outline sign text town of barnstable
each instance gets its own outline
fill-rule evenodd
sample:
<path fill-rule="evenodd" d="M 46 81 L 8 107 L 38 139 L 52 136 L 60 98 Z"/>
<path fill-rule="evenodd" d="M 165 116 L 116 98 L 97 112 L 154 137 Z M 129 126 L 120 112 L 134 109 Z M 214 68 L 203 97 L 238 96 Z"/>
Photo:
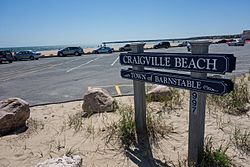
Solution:
<path fill-rule="evenodd" d="M 170 86 L 173 87 L 186 89 L 190 90 L 194 90 L 200 92 L 211 93 L 213 94 L 222 95 L 229 92 L 233 89 L 233 85 L 232 81 L 225 79 L 213 79 L 215 78 L 202 79 L 192 78 L 188 75 L 181 74 L 177 74 L 162 72 L 152 71 L 148 70 L 140 71 L 133 70 L 131 69 L 125 70 L 121 69 L 121 75 L 123 78 L 142 81 L 152 83 Z"/>
<path fill-rule="evenodd" d="M 233 54 L 208 54 L 208 50 L 209 42 L 195 42 L 191 43 L 192 49 L 192 54 L 186 53 L 157 53 L 143 52 L 143 45 L 138 45 L 132 49 L 133 52 L 120 54 L 120 61 L 121 65 L 129 65 L 133 67 L 126 70 L 124 69 L 121 70 L 121 76 L 126 79 L 131 79 L 135 81 L 133 82 L 134 88 L 136 131 L 138 131 L 138 135 L 144 134 L 146 132 L 145 90 L 144 82 L 159 84 L 173 87 L 186 89 L 190 90 L 189 122 L 188 155 L 188 163 L 191 165 L 198 162 L 201 157 L 204 143 L 205 116 L 206 100 L 206 93 L 221 95 L 228 93 L 233 90 L 233 84 L 231 80 L 225 79 L 211 78 L 207 77 L 207 73 L 224 74 L 227 72 L 231 72 L 235 69 L 236 63 L 236 59 Z M 178 70 L 191 72 L 191 75 L 183 74 L 171 73 L 163 71 L 148 70 L 144 70 L 144 67 L 153 68 L 160 68 L 170 70 Z"/>

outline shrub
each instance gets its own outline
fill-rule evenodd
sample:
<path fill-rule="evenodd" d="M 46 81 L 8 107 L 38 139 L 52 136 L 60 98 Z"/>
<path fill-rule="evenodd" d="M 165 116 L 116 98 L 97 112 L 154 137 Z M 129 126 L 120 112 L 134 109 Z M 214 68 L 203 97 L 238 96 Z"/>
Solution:
<path fill-rule="evenodd" d="M 125 108 L 120 110 L 119 112 L 121 116 L 121 118 L 117 125 L 118 135 L 123 145 L 127 146 L 134 145 L 136 142 L 136 137 L 134 117 L 133 115 L 134 113 L 132 109 L 132 107 L 127 107 Z"/>
<path fill-rule="evenodd" d="M 157 144 L 159 140 L 159 139 L 164 138 L 169 134 L 172 133 L 174 133 L 174 129 L 172 124 L 167 125 L 163 119 L 161 115 L 156 115 L 152 113 L 152 109 L 149 108 L 147 111 L 147 128 L 149 135 L 150 141 L 155 144 Z"/>
<path fill-rule="evenodd" d="M 226 155 L 226 152 L 228 148 L 228 146 L 224 148 L 223 148 L 221 144 L 218 149 L 217 147 L 216 150 L 213 146 L 213 143 L 212 138 L 207 138 L 202 155 L 201 163 L 198 165 L 196 166 L 203 167 L 228 167 L 232 166 L 232 162 L 230 158 Z"/>
<path fill-rule="evenodd" d="M 234 85 L 234 90 L 231 92 L 223 96 L 211 95 L 208 96 L 208 105 L 214 107 L 219 107 L 223 111 L 230 114 L 237 115 L 245 114 L 248 110 L 246 107 L 246 105 L 249 101 L 248 96 L 247 83 L 242 79 L 240 79 L 238 83 Z"/>
<path fill-rule="evenodd" d="M 83 125 L 82 117 L 81 112 L 79 112 L 73 115 L 68 115 L 68 119 L 67 123 L 69 127 L 74 129 L 76 133 L 77 132 L 80 131 L 82 129 Z"/>
<path fill-rule="evenodd" d="M 113 139 L 117 140 L 118 139 L 123 147 L 135 146 L 136 144 L 136 131 L 133 108 L 130 106 L 120 106 L 118 110 L 118 114 L 119 113 L 121 117 L 118 122 L 112 124 L 108 127 L 107 128 L 109 133 L 106 137 L 107 139 L 107 143 L 108 143 Z M 170 133 L 174 131 L 172 125 L 166 125 L 162 119 L 163 118 L 158 115 L 153 115 L 151 110 L 147 108 L 147 127 L 149 138 L 151 139 L 152 143 L 156 144 L 160 137 L 164 137 Z"/>
<path fill-rule="evenodd" d="M 241 129 L 237 128 L 236 127 L 232 139 L 234 144 L 241 152 L 246 154 L 249 155 L 250 151 L 250 133 L 246 128 L 243 132 Z"/>

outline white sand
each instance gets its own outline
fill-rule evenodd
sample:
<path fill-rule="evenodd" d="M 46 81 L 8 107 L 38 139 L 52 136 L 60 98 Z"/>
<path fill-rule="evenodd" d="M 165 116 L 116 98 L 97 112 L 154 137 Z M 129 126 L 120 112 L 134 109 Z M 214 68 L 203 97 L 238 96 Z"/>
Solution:
<path fill-rule="evenodd" d="M 111 122 L 116 122 L 119 118 L 118 113 L 108 113 L 92 115 L 90 118 L 84 118 L 82 130 L 76 133 L 66 125 L 69 118 L 69 116 L 81 111 L 81 106 L 82 102 L 72 102 L 70 103 L 33 107 L 31 109 L 31 118 L 43 124 L 43 129 L 41 126 L 34 130 L 34 125 L 25 132 L 17 135 L 12 135 L 0 137 L 0 166 L 17 167 L 27 167 L 32 166 L 49 158 L 61 156 L 71 149 L 73 153 L 80 154 L 83 159 L 83 166 L 89 167 L 90 166 L 100 167 L 105 166 L 115 167 L 120 166 L 137 166 L 131 160 L 127 158 L 119 148 L 118 144 L 105 144 L 107 132 L 105 129 L 109 126 Z M 188 107 L 187 100 L 184 100 L 183 109 L 175 109 L 177 110 L 162 113 L 162 120 L 167 124 L 172 124 L 174 128 L 175 133 L 171 133 L 167 139 L 160 140 L 160 148 L 153 147 L 153 153 L 155 158 L 161 160 L 162 162 L 171 161 L 176 164 L 179 156 L 181 160 L 187 157 L 188 133 Z M 214 144 L 217 146 L 221 144 L 225 145 L 230 142 L 230 138 L 236 126 L 242 129 L 250 129 L 249 117 L 247 115 L 239 116 L 234 116 L 220 112 L 207 111 L 206 116 L 206 136 L 211 136 L 214 140 Z M 228 153 L 238 165 L 247 167 L 250 162 L 249 156 L 241 155 L 231 142 Z M 128 105 L 133 103 L 133 97 L 123 97 L 117 99 L 119 103 Z M 159 107 L 159 103 L 150 104 L 155 110 L 154 115 Z"/>

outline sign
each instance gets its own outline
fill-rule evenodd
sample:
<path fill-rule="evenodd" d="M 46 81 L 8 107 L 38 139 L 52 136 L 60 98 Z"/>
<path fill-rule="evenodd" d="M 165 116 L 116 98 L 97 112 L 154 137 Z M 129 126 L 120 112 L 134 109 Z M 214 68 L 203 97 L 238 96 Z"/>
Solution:
<path fill-rule="evenodd" d="M 179 70 L 195 72 L 202 72 L 211 73 L 224 74 L 227 72 L 231 72 L 235 70 L 236 58 L 232 55 L 234 54 L 200 54 L 178 53 L 161 53 L 149 52 L 146 52 L 142 53 L 121 53 L 120 56 L 120 61 L 121 65 L 131 65 L 135 66 L 135 65 L 154 68 L 162 68 L 166 69 Z"/>
<path fill-rule="evenodd" d="M 191 90 L 207 93 L 222 95 L 229 92 L 233 90 L 233 84 L 231 80 L 223 79 L 218 79 L 210 78 L 204 79 L 194 78 L 189 75 L 170 73 L 155 71 L 146 70 L 142 71 L 138 71 L 130 69 L 126 70 L 122 69 L 121 71 L 121 75 L 123 78 L 142 81 L 157 84 L 165 85 L 173 87 L 181 88 Z"/>
<path fill-rule="evenodd" d="M 138 136 L 138 140 L 146 138 L 140 134 L 147 134 L 146 121 L 145 82 L 170 86 L 173 87 L 191 90 L 190 92 L 189 113 L 189 123 L 188 146 L 188 165 L 192 166 L 199 163 L 204 145 L 205 117 L 206 101 L 206 93 L 221 95 L 228 93 L 233 90 L 233 82 L 227 79 L 213 78 L 207 77 L 207 73 L 225 74 L 227 72 L 231 72 L 235 69 L 236 63 L 236 59 L 233 54 L 208 54 L 208 48 L 210 43 L 206 41 L 197 41 L 195 42 L 191 42 L 192 50 L 192 54 L 186 53 L 165 53 L 143 52 L 143 48 L 144 44 L 137 44 L 131 45 L 132 52 L 128 53 L 120 53 L 120 61 L 121 65 L 130 65 L 133 67 L 126 70 L 124 69 L 121 70 L 121 76 L 124 78 L 133 80 L 134 94 L 136 132 Z M 171 73 L 163 71 L 149 70 L 145 70 L 144 67 L 187 71 L 192 73 L 190 75 L 184 74 Z"/>

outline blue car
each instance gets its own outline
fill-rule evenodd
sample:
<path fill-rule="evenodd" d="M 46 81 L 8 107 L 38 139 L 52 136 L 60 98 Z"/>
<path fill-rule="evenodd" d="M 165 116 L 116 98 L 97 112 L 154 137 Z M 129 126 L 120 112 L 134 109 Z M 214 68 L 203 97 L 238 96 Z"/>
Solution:
<path fill-rule="evenodd" d="M 112 53 L 113 52 L 113 48 L 107 47 L 103 46 L 105 47 L 101 47 L 93 51 L 92 53 L 96 54 L 103 53 Z"/>
<path fill-rule="evenodd" d="M 15 61 L 20 60 L 27 59 L 34 60 L 38 60 L 41 55 L 41 53 L 39 52 L 35 52 L 31 50 L 23 50 L 25 51 L 20 51 L 15 54 L 14 56 L 14 60 L 17 60 Z"/>

